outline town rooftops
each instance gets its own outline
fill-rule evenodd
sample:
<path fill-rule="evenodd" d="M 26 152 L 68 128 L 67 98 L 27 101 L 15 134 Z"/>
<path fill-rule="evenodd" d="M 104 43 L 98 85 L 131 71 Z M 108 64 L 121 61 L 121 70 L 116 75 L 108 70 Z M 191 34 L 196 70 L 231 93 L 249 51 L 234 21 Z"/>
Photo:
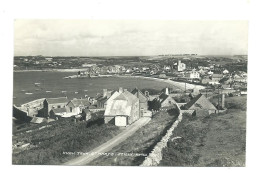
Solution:
<path fill-rule="evenodd" d="M 67 97 L 61 97 L 57 98 L 46 98 L 46 100 L 49 104 L 64 103 L 68 103 L 69 101 Z"/>
<path fill-rule="evenodd" d="M 83 106 L 90 106 L 90 103 L 88 99 L 75 99 L 71 100 L 72 104 L 76 107 Z"/>
<path fill-rule="evenodd" d="M 223 76 L 223 74 L 212 74 L 212 78 L 222 78 Z"/>
<path fill-rule="evenodd" d="M 208 110 L 217 110 L 216 108 L 204 95 L 200 94 L 198 95 L 193 99 L 191 101 L 184 105 L 184 108 L 187 109 L 193 110 L 197 108 Z"/>
<path fill-rule="evenodd" d="M 55 108 L 57 109 L 52 109 L 54 113 L 65 113 L 66 112 L 66 108 Z"/>

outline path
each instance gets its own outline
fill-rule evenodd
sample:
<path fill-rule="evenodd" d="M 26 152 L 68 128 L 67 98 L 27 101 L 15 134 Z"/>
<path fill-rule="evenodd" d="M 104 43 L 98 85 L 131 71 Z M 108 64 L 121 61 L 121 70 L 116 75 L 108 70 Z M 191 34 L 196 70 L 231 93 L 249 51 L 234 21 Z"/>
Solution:
<path fill-rule="evenodd" d="M 63 164 L 66 165 L 85 165 L 92 161 L 100 156 L 98 153 L 105 153 L 109 151 L 114 147 L 125 140 L 132 135 L 141 127 L 147 124 L 151 119 L 152 118 L 147 117 L 143 117 L 131 125 L 127 127 L 126 128 L 125 130 L 116 136 L 105 143 L 92 150 L 86 153 L 91 153 L 87 155 L 83 155 L 73 159 Z"/>

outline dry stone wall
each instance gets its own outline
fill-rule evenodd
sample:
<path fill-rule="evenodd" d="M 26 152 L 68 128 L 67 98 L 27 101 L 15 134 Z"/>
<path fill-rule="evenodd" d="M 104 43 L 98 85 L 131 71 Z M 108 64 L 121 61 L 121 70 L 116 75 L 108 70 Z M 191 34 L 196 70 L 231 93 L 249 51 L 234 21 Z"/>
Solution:
<path fill-rule="evenodd" d="M 170 128 L 169 130 L 168 128 L 166 135 L 162 138 L 160 142 L 159 141 L 151 152 L 145 159 L 144 162 L 139 166 L 157 166 L 160 162 L 162 159 L 162 149 L 166 147 L 169 140 L 174 130 L 182 120 L 182 114 L 181 111 L 177 119 Z"/>

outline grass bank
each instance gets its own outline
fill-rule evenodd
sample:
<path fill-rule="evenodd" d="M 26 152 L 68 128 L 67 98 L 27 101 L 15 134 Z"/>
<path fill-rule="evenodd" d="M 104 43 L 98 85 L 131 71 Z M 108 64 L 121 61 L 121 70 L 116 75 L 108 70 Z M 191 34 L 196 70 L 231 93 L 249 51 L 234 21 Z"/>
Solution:
<path fill-rule="evenodd" d="M 172 111 L 173 112 L 159 112 L 155 114 L 151 121 L 146 125 L 142 127 L 133 135 L 107 153 L 114 153 L 114 156 L 108 155 L 110 156 L 102 156 L 96 159 L 87 165 L 91 165 L 114 166 L 139 166 L 144 160 L 146 155 L 148 155 L 156 144 L 157 144 L 166 133 L 169 128 L 176 119 L 178 114 Z M 143 154 L 140 156 L 135 155 L 131 156 L 127 156 L 119 155 L 121 156 L 115 155 L 119 153 L 138 154 Z"/>
<path fill-rule="evenodd" d="M 49 127 L 39 130 L 34 130 L 29 133 L 21 133 L 13 138 L 13 142 L 14 144 L 18 142 L 28 143 L 31 145 L 26 149 L 17 153 L 13 152 L 12 160 L 13 164 L 36 165 L 54 165 L 63 163 L 77 156 L 64 154 L 64 152 L 87 152 L 107 141 L 122 131 L 117 127 L 113 125 L 103 123 L 103 117 L 99 115 L 86 122 L 79 122 L 75 123 L 71 118 L 60 120 L 55 122 L 49 123 Z"/>
<path fill-rule="evenodd" d="M 182 137 L 169 142 L 168 145 L 163 151 L 163 158 L 159 166 L 194 166 L 198 167 L 203 166 L 208 166 L 221 167 L 225 166 L 229 167 L 240 166 L 245 166 L 246 131 L 246 97 L 231 97 L 226 99 L 226 103 L 231 103 L 226 106 L 229 108 L 227 112 L 219 114 L 220 115 L 213 114 L 207 117 L 197 118 L 184 116 L 182 121 L 175 130 L 172 137 Z"/>

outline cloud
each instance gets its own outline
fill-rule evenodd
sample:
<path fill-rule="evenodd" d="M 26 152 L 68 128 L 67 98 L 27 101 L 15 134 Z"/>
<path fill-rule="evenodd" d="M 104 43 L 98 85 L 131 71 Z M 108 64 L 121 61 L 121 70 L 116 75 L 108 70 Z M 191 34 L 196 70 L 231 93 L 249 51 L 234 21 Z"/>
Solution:
<path fill-rule="evenodd" d="M 170 53 L 187 53 L 210 54 L 243 54 L 247 52 L 247 45 L 248 25 L 247 21 L 133 21 L 129 21 L 77 20 L 16 20 L 14 29 L 15 33 L 14 37 L 15 55 L 29 55 L 38 54 L 56 56 L 68 56 L 72 55 L 77 56 L 98 56 L 105 55 L 109 56 L 118 55 L 148 55 Z"/>

